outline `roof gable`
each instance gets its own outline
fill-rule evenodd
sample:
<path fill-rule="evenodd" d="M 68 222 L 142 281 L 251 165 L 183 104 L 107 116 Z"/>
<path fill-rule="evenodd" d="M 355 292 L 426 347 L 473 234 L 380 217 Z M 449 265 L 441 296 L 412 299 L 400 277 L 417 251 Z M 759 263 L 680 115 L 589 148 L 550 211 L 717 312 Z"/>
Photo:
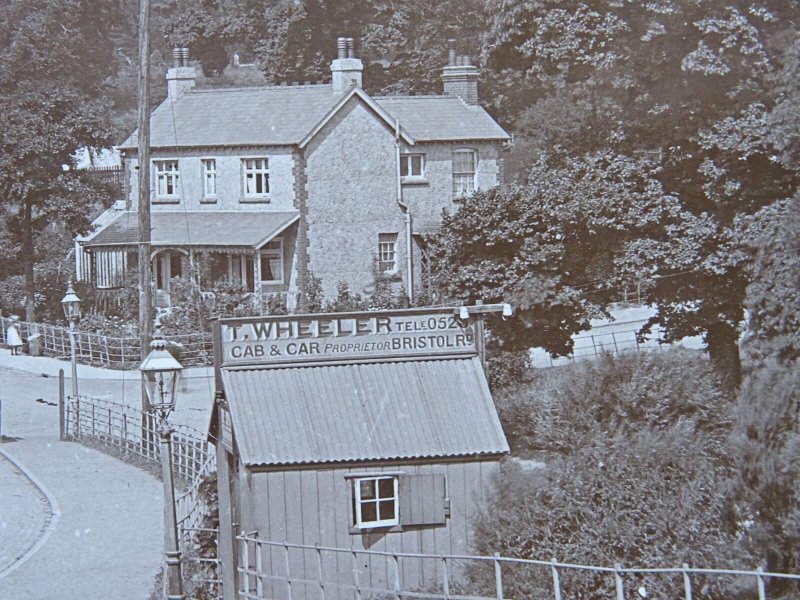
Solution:
<path fill-rule="evenodd" d="M 356 98 L 360 100 L 382 121 L 391 129 L 395 131 L 407 144 L 412 145 L 416 142 L 400 125 L 399 121 L 388 113 L 359 87 L 355 86 L 350 88 L 322 119 L 307 133 L 299 143 L 300 148 L 304 148 L 324 127 L 352 98 Z"/>

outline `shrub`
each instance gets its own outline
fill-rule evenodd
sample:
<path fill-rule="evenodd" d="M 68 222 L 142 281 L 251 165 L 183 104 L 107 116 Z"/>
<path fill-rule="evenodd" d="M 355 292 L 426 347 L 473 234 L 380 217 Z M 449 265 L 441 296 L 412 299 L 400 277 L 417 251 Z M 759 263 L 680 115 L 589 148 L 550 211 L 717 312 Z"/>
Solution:
<path fill-rule="evenodd" d="M 773 362 L 747 379 L 741 391 L 736 413 L 737 421 L 732 436 L 732 444 L 736 475 L 730 491 L 730 501 L 739 532 L 746 547 L 764 561 L 768 570 L 779 572 L 797 572 L 800 567 L 800 457 L 800 373 L 795 365 L 779 365 Z M 800 585 L 783 580 L 771 580 L 769 597 L 797 598 L 800 593 Z"/>
<path fill-rule="evenodd" d="M 731 400 L 719 389 L 709 363 L 700 352 L 679 349 L 657 353 L 625 353 L 555 369 L 535 370 L 531 384 L 498 390 L 495 399 L 502 423 L 515 451 L 524 453 L 542 451 L 565 454 L 600 431 L 610 436 L 620 432 L 636 431 L 643 427 L 661 430 L 679 421 L 686 421 L 699 430 L 712 434 L 718 445 L 722 443 L 730 426 L 729 409 Z"/>

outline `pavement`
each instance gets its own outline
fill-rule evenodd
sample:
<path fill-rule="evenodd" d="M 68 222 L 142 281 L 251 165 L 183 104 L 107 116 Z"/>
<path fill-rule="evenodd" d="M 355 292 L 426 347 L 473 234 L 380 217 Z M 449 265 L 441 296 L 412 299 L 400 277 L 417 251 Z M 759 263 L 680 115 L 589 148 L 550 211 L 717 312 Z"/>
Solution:
<path fill-rule="evenodd" d="M 8 350 L 0 349 L 0 508 L 0 599 L 27 600 L 87 600 L 98 599 L 145 600 L 154 586 L 154 578 L 163 563 L 163 496 L 161 483 L 150 474 L 124 462 L 74 442 L 59 441 L 57 398 L 59 369 L 70 372 L 70 363 L 46 357 L 12 356 Z M 137 372 L 119 372 L 79 365 L 78 374 L 81 395 L 103 394 L 118 400 L 120 394 L 133 404 L 141 402 L 139 377 Z M 194 426 L 207 423 L 212 388 L 206 372 L 185 379 L 182 387 L 187 393 L 181 415 Z M 71 383 L 67 377 L 66 388 L 69 394 Z"/>

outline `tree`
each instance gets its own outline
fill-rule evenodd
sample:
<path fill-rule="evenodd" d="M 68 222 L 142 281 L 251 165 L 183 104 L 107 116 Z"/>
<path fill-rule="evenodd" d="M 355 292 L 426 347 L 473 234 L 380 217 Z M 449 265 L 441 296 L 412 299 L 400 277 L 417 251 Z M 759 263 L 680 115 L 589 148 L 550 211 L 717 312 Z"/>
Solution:
<path fill-rule="evenodd" d="M 174 47 L 189 47 L 191 56 L 200 62 L 203 75 L 207 77 L 216 77 L 220 76 L 229 62 L 229 56 L 225 46 L 229 41 L 232 28 L 230 20 L 222 11 L 218 3 L 212 0 L 206 0 L 201 3 L 192 3 L 181 12 L 166 22 L 164 34 L 172 43 Z"/>
<path fill-rule="evenodd" d="M 98 200 L 90 185 L 74 170 L 63 170 L 75 163 L 74 152 L 81 147 L 95 148 L 109 145 L 108 108 L 101 99 L 102 84 L 114 68 L 114 55 L 110 27 L 115 11 L 122 8 L 122 3 L 107 3 L 102 5 L 84 0 L 15 0 L 4 4 L 0 11 L 0 91 L 2 98 L 0 108 L 0 188 L 3 212 L 16 218 L 21 238 L 20 257 L 26 280 L 26 319 L 34 320 L 34 233 L 44 222 L 62 222 L 71 232 L 85 232 L 90 220 L 87 208 Z"/>
<path fill-rule="evenodd" d="M 650 325 L 661 324 L 670 339 L 702 334 L 722 377 L 732 388 L 740 383 L 740 370 L 737 342 L 741 328 L 747 277 L 733 227 L 736 219 L 792 194 L 798 184 L 797 171 L 776 158 L 782 146 L 770 130 L 772 108 L 783 106 L 783 148 L 797 141 L 791 126 L 797 104 L 779 101 L 797 86 L 790 65 L 798 63 L 794 54 L 784 52 L 795 35 L 790 14 L 796 14 L 799 3 L 768 0 L 754 5 L 730 0 L 668 0 L 656 3 L 613 2 L 609 0 L 540 1 L 492 0 L 494 18 L 489 47 L 489 64 L 500 67 L 509 86 L 530 77 L 538 83 L 530 106 L 508 103 L 502 85 L 493 90 L 498 105 L 506 106 L 520 126 L 520 147 L 532 163 L 542 154 L 575 158 L 588 150 L 635 156 L 648 151 L 659 168 L 655 177 L 668 194 L 678 199 L 686 217 L 669 232 L 638 231 L 642 237 L 619 263 L 619 277 L 642 281 L 647 300 L 658 309 Z"/>
<path fill-rule="evenodd" d="M 431 239 L 430 255 L 436 283 L 447 297 L 466 301 L 511 302 L 517 307 L 517 318 L 507 321 L 492 317 L 488 321 L 495 343 L 505 350 L 522 350 L 535 346 L 544 348 L 556 356 L 571 352 L 571 335 L 589 328 L 589 319 L 605 315 L 607 306 L 615 298 L 615 290 L 607 284 L 613 275 L 616 258 L 625 251 L 632 234 L 651 231 L 665 237 L 678 223 L 690 217 L 682 212 L 676 198 L 665 193 L 653 173 L 641 161 L 608 153 L 598 153 L 561 161 L 542 158 L 532 166 L 526 185 L 511 185 L 478 192 L 466 199 L 456 213 L 444 216 L 441 232 Z"/>

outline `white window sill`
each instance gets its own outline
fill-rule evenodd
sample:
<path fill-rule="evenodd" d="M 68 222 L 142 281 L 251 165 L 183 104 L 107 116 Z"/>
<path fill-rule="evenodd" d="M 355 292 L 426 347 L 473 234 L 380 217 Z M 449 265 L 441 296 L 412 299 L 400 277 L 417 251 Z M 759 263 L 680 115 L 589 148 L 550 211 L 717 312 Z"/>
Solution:
<path fill-rule="evenodd" d="M 179 195 L 174 197 L 160 197 L 152 198 L 151 202 L 154 204 L 180 204 L 180 199 Z"/>
<path fill-rule="evenodd" d="M 401 185 L 419 185 L 424 186 L 430 184 L 429 180 L 425 177 L 401 177 Z"/>
<path fill-rule="evenodd" d="M 244 197 L 240 198 L 240 203 L 247 204 L 247 203 L 254 204 L 263 204 L 270 203 L 271 199 L 268 195 L 263 197 Z"/>
<path fill-rule="evenodd" d="M 381 533 L 404 532 L 403 526 L 399 524 L 389 525 L 363 526 L 352 526 L 348 532 L 355 535 L 360 534 Z"/>
<path fill-rule="evenodd" d="M 207 196 L 209 197 L 205 197 L 201 198 L 200 203 L 203 204 L 216 204 L 218 201 L 217 197 L 213 196 Z"/>

